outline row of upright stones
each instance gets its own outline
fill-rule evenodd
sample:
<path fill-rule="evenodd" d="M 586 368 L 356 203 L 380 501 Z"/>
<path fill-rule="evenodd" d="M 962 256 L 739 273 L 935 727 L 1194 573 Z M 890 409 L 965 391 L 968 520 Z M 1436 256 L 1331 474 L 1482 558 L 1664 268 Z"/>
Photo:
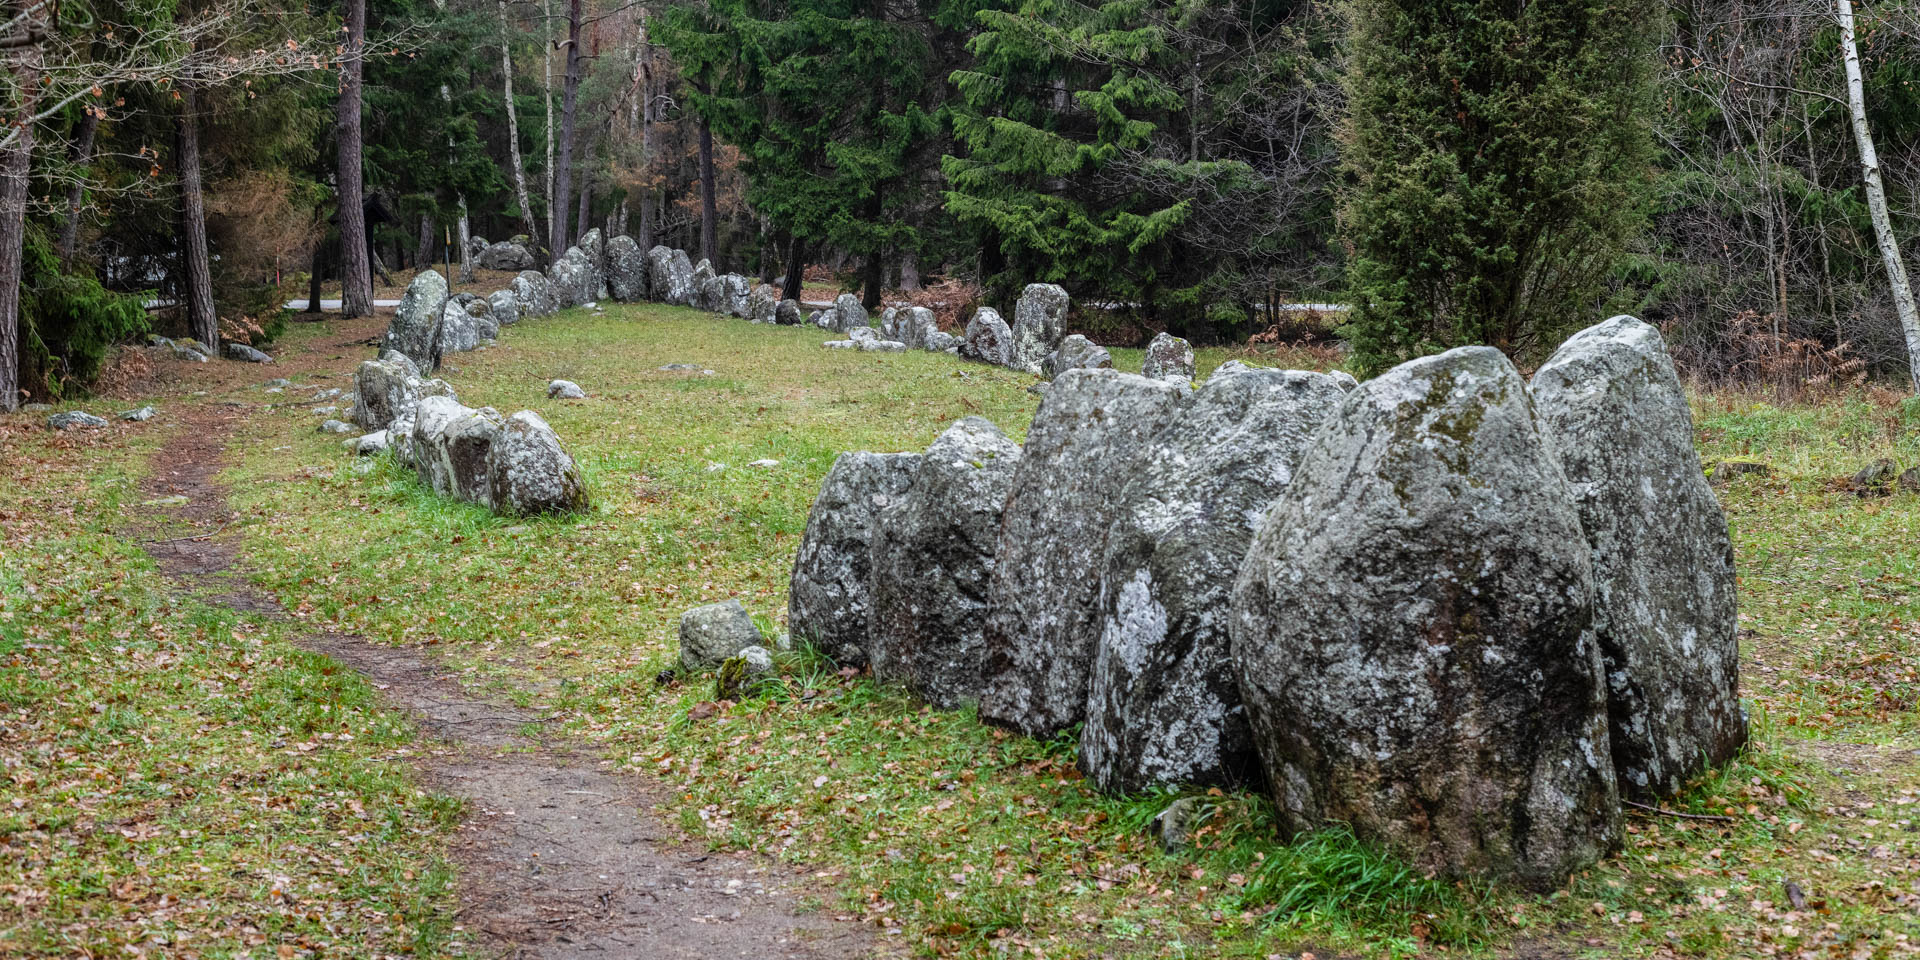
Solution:
<path fill-rule="evenodd" d="M 1657 329 L 1620 316 L 1573 336 L 1528 383 L 1497 350 L 1465 347 L 1405 364 L 1363 385 L 1343 376 L 1226 364 L 1199 387 L 1099 368 L 1064 371 L 1045 394 L 1023 448 L 980 417 L 955 422 L 923 454 L 848 452 L 835 462 L 813 507 L 792 573 L 789 617 L 792 634 L 948 709 L 976 703 L 981 718 L 1041 738 L 1081 726 L 1080 765 L 1100 789 L 1126 793 L 1161 784 L 1264 784 L 1288 834 L 1341 822 L 1426 868 L 1550 889 L 1618 844 L 1621 797 L 1658 797 L 1736 752 L 1747 736 L 1738 694 L 1733 565 L 1725 518 L 1699 467 L 1687 403 Z"/>

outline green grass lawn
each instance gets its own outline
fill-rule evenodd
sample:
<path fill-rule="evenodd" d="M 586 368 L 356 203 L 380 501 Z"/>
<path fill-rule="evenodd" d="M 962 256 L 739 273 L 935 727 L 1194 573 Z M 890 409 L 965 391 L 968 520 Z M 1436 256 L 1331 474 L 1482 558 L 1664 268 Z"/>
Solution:
<path fill-rule="evenodd" d="M 617 305 L 598 318 L 578 310 L 509 328 L 497 348 L 456 357 L 444 374 L 467 404 L 541 411 L 583 465 L 595 508 L 582 518 L 510 520 L 434 496 L 384 460 L 361 472 L 300 404 L 257 414 L 241 429 L 229 478 L 259 579 L 312 627 L 357 632 L 380 642 L 436 644 L 467 681 L 558 712 L 621 764 L 674 785 L 671 814 L 691 836 L 810 864 L 827 893 L 818 908 L 869 923 L 916 955 L 1177 957 L 1334 955 L 1901 956 L 1920 950 L 1920 890 L 1912 805 L 1920 796 L 1915 737 L 1920 497 L 1859 500 L 1828 483 L 1880 455 L 1920 464 L 1920 411 L 1869 401 L 1782 408 L 1734 397 L 1702 397 L 1698 408 L 1703 457 L 1767 460 L 1776 473 L 1724 487 L 1740 563 L 1747 687 L 1758 737 L 1750 754 L 1669 802 L 1670 809 L 1732 821 L 1633 816 L 1624 852 L 1541 899 L 1422 877 L 1334 832 L 1279 844 L 1260 797 L 1220 794 L 1194 848 L 1165 854 L 1143 832 L 1170 795 L 1109 799 L 1092 792 L 1075 770 L 1073 742 L 1033 742 L 921 704 L 801 653 L 785 658 L 782 678 L 745 702 L 713 705 L 710 681 L 657 682 L 674 657 L 676 617 L 689 606 L 737 597 L 773 632 L 782 629 L 787 577 L 808 506 L 833 458 L 844 449 L 919 450 L 956 417 L 985 415 L 1019 439 L 1036 405 L 1029 378 L 939 355 L 827 352 L 819 330 L 757 326 L 671 308 Z M 1233 355 L 1279 366 L 1309 364 L 1313 356 L 1201 350 L 1202 373 Z M 543 387 L 551 377 L 578 381 L 593 399 L 549 402 Z M 666 363 L 698 363 L 713 376 L 658 371 Z M 1140 352 L 1120 350 L 1115 364 L 1137 371 Z"/>
<path fill-rule="evenodd" d="M 451 871 L 440 855 L 458 807 L 419 789 L 409 768 L 413 737 L 406 720 L 377 708 L 371 687 L 357 675 L 289 644 L 284 627 L 174 593 L 126 528 L 153 510 L 142 506 L 137 482 L 145 455 L 165 434 L 146 426 L 72 435 L 32 427 L 0 430 L 0 954 L 2 957 L 371 957 L 445 953 L 453 941 Z"/>

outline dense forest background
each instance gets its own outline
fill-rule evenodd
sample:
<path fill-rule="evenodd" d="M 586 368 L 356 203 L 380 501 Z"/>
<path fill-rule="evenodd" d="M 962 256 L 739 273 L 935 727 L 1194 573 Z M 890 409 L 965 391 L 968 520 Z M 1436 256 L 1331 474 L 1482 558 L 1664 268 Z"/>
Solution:
<path fill-rule="evenodd" d="M 1908 354 L 1862 186 L 1835 5 L 1819 0 L 1614 0 L 1520 19 L 1468 2 L 1434 2 L 1417 23 L 1369 0 L 731 0 L 644 4 L 613 0 L 151 0 L 14 1 L 0 42 L 9 125 L 0 152 L 0 288 L 0 406 L 84 391 L 111 346 L 152 330 L 215 339 L 270 339 L 288 301 L 325 282 L 363 312 L 371 277 L 445 262 L 470 273 L 473 237 L 528 236 L 542 262 L 590 227 L 684 248 L 726 270 L 786 279 L 790 296 L 808 271 L 878 303 L 884 291 L 947 281 L 958 295 L 1005 307 L 1026 282 L 1059 282 L 1074 295 L 1082 330 L 1126 342 L 1165 328 L 1201 341 L 1328 336 L 1342 325 L 1296 305 L 1359 302 L 1363 316 L 1394 300 L 1371 265 L 1477 241 L 1438 234 L 1485 215 L 1430 182 L 1400 183 L 1417 201 L 1366 199 L 1385 172 L 1421 169 L 1370 121 L 1380 104 L 1424 104 L 1444 149 L 1487 162 L 1475 183 L 1525 184 L 1496 198 L 1560 283 L 1502 323 L 1392 328 L 1352 342 L 1385 356 L 1470 337 L 1525 354 L 1616 309 L 1662 324 L 1687 371 L 1704 380 L 1804 384 L 1902 375 Z M 1884 1 L 1857 10 L 1865 98 L 1896 235 L 1913 236 L 1920 195 L 1920 9 Z M 1387 69 L 1458 64 L 1416 96 L 1374 83 Z M 1580 71 L 1601 71 L 1614 95 L 1549 98 Z M 1499 275 L 1496 255 L 1475 276 Z"/>

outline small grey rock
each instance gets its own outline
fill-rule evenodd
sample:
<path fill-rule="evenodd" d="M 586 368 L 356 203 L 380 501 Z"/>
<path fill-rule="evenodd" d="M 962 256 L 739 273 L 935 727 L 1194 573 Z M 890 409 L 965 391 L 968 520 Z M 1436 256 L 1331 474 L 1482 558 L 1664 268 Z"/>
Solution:
<path fill-rule="evenodd" d="M 694 608 L 684 612 L 679 623 L 679 668 L 686 673 L 697 673 L 713 669 L 746 648 L 760 645 L 762 638 L 750 615 L 737 599 Z"/>
<path fill-rule="evenodd" d="M 273 357 L 249 345 L 229 340 L 224 347 L 225 352 L 229 359 L 245 362 L 258 363 L 273 363 Z"/>
<path fill-rule="evenodd" d="M 557 379 L 549 382 L 547 389 L 547 396 L 551 399 L 587 399 L 587 395 L 582 388 L 572 381 Z"/>
<path fill-rule="evenodd" d="M 47 420 L 48 428 L 55 430 L 70 430 L 78 428 L 99 428 L 108 426 L 108 420 L 80 411 L 67 411 L 51 415 Z"/>
<path fill-rule="evenodd" d="M 327 419 L 318 428 L 320 432 L 344 435 L 354 432 L 355 427 L 351 424 L 334 419 Z"/>
<path fill-rule="evenodd" d="M 157 415 L 157 408 L 152 405 L 146 405 L 139 408 L 118 413 L 118 418 L 124 421 L 135 422 L 147 421 Z"/>

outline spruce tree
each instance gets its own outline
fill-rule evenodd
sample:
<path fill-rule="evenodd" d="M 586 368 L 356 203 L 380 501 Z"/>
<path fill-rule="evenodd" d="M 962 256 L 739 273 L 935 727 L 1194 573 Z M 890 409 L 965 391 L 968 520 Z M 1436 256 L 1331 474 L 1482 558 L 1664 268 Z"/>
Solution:
<path fill-rule="evenodd" d="M 1347 111 L 1341 133 L 1350 186 L 1341 209 L 1353 310 L 1348 330 L 1356 355 L 1369 370 L 1457 344 L 1485 343 L 1522 357 L 1540 352 L 1565 330 L 1594 323 L 1608 298 L 1608 279 L 1642 224 L 1653 155 L 1648 126 L 1654 51 L 1665 19 L 1659 0 L 1592 0 L 1519 4 L 1471 0 L 1346 0 L 1351 37 Z"/>

